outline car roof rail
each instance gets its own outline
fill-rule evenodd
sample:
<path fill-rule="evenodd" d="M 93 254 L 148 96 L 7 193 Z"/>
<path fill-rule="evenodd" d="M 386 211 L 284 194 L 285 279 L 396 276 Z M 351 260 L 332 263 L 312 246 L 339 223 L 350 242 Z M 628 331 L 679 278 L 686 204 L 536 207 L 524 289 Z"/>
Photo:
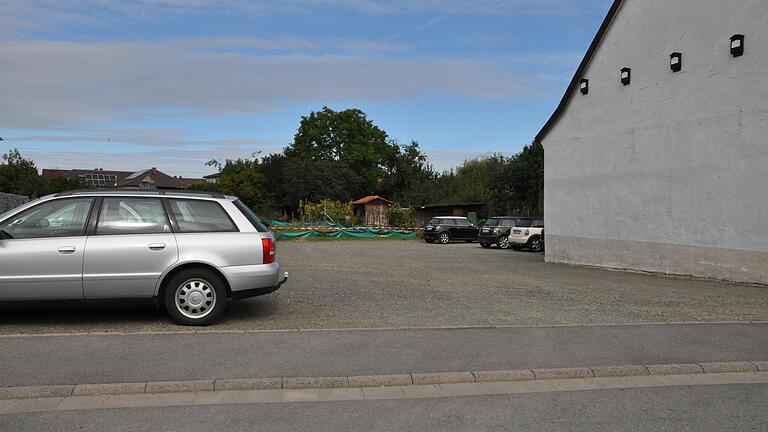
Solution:
<path fill-rule="evenodd" d="M 225 198 L 225 196 L 218 192 L 198 190 L 151 190 L 136 188 L 95 188 L 91 189 L 83 189 L 64 191 L 53 196 L 57 197 L 87 194 L 114 194 L 125 193 L 136 194 L 159 195 L 203 195 L 215 198 Z"/>

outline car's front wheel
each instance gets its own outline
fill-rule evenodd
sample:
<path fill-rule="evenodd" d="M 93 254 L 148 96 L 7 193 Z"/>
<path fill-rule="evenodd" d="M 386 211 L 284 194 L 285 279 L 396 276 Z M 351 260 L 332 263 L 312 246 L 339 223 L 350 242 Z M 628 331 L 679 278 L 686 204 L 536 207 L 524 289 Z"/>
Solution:
<path fill-rule="evenodd" d="M 450 241 L 450 234 L 446 232 L 444 232 L 440 234 L 439 239 L 440 243 L 443 244 L 448 244 Z"/>
<path fill-rule="evenodd" d="M 202 268 L 189 268 L 181 271 L 170 279 L 165 289 L 163 302 L 166 310 L 172 319 L 180 325 L 203 326 L 213 323 L 226 307 L 226 292 L 224 281 L 215 273 L 210 270 Z"/>

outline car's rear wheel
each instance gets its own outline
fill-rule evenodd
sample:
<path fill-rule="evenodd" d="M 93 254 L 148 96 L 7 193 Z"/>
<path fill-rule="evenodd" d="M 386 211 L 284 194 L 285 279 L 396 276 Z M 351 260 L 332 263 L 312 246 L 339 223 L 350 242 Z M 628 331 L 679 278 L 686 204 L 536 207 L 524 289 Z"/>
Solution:
<path fill-rule="evenodd" d="M 440 234 L 439 239 L 440 243 L 443 244 L 448 244 L 450 241 L 450 234 L 446 232 L 444 232 Z"/>
<path fill-rule="evenodd" d="M 498 244 L 499 248 L 504 249 L 509 249 L 510 247 L 510 243 L 508 237 L 509 236 L 500 236 L 498 240 Z"/>
<path fill-rule="evenodd" d="M 528 245 L 529 249 L 534 252 L 541 252 L 543 249 L 543 245 L 540 237 L 536 236 L 538 237 L 534 237 L 529 240 Z"/>
<path fill-rule="evenodd" d="M 214 322 L 226 307 L 226 291 L 224 281 L 216 274 L 210 270 L 202 268 L 189 268 L 181 271 L 169 280 L 164 293 L 164 305 L 170 317 L 176 322 L 183 325 L 203 326 Z"/>
<path fill-rule="evenodd" d="M 481 247 L 485 248 L 489 248 L 491 247 L 491 243 L 483 242 L 480 243 Z"/>

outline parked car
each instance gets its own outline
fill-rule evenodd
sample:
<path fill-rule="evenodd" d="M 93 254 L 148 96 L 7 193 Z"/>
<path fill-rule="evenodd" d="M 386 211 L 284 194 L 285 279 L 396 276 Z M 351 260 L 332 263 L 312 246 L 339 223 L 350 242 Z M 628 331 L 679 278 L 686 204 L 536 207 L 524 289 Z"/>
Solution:
<path fill-rule="evenodd" d="M 65 192 L 40 198 L 4 215 L 0 221 L 0 301 L 43 300 L 77 300 L 141 298 L 156 299 L 175 322 L 186 325 L 207 325 L 221 315 L 228 299 L 240 299 L 274 292 L 288 280 L 276 258 L 274 236 L 245 204 L 236 198 L 215 193 L 127 190 L 116 189 Z"/>
<path fill-rule="evenodd" d="M 500 249 L 510 249 L 509 236 L 519 217 L 507 216 L 502 216 L 500 217 L 490 217 L 480 228 L 478 239 L 480 245 L 485 248 L 489 248 L 493 245 L 497 245 Z"/>
<path fill-rule="evenodd" d="M 433 243 L 437 241 L 442 244 L 446 244 L 453 240 L 471 242 L 476 240 L 478 236 L 479 228 L 473 224 L 465 217 L 442 216 L 432 218 L 425 226 L 423 235 L 424 239 L 427 243 Z"/>
<path fill-rule="evenodd" d="M 517 250 L 525 248 L 535 252 L 540 252 L 544 250 L 544 242 L 543 238 L 544 226 L 544 220 L 541 218 L 518 218 L 509 236 L 509 241 L 512 249 Z"/>

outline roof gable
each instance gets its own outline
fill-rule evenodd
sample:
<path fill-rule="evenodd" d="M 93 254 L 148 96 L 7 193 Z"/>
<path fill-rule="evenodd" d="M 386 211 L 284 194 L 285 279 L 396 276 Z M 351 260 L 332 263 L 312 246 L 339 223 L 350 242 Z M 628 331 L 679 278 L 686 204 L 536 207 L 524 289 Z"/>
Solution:
<path fill-rule="evenodd" d="M 579 82 L 590 63 L 617 14 L 622 5 L 624 0 L 614 0 L 614 2 L 609 10 L 596 35 L 577 69 L 562 98 L 558 106 L 545 124 L 536 136 L 535 140 L 541 142 L 557 122 L 565 110 L 578 87 Z"/>
<path fill-rule="evenodd" d="M 389 204 L 392 204 L 392 202 L 377 195 L 370 195 L 351 202 L 351 204 L 356 205 L 360 205 L 369 203 L 374 201 L 379 200 L 383 201 Z"/>

